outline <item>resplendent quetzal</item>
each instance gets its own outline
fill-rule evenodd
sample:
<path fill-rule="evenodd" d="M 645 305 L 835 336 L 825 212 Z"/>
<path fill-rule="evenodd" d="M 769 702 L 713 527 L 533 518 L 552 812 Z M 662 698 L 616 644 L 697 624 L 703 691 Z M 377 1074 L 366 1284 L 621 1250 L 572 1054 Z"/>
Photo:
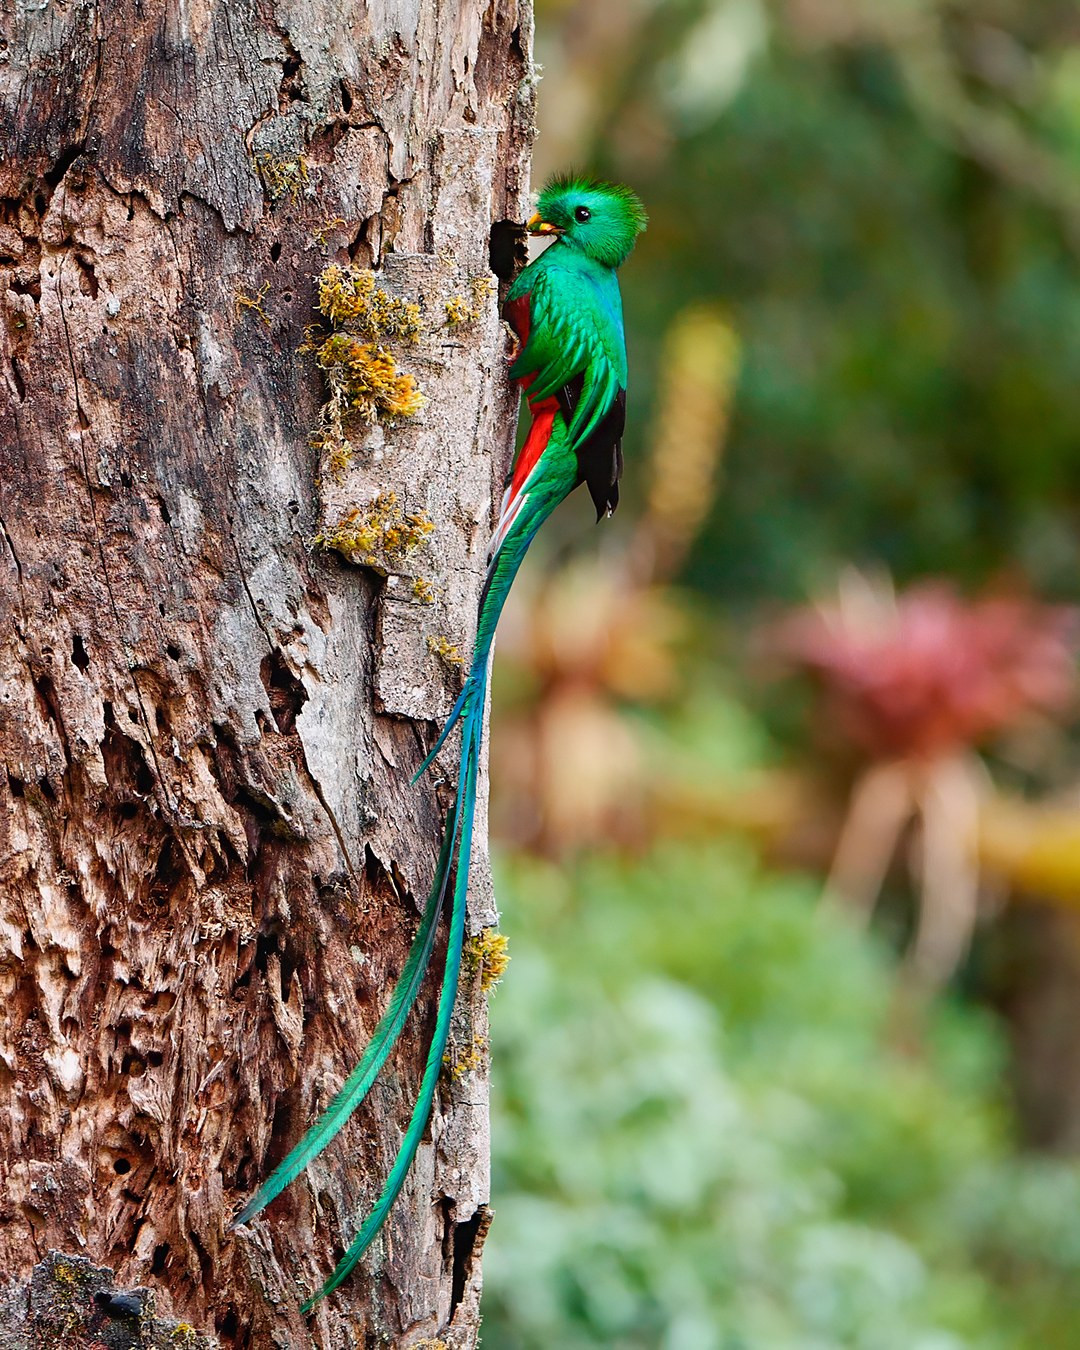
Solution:
<path fill-rule="evenodd" d="M 325 1286 L 303 1306 L 306 1311 L 345 1280 L 377 1234 L 401 1188 L 427 1125 L 448 1036 L 459 980 L 484 710 L 496 623 L 531 540 L 557 505 L 578 485 L 586 482 L 600 519 L 617 507 L 627 370 L 621 299 L 616 273 L 647 221 L 641 202 L 630 189 L 580 176 L 557 177 L 546 185 L 527 227 L 532 234 L 554 236 L 553 244 L 523 270 L 509 291 L 503 314 L 519 339 L 509 374 L 525 392 L 533 423 L 513 465 L 489 552 L 489 566 L 480 601 L 477 632 L 468 677 L 443 731 L 415 777 L 429 766 L 455 724 L 463 724 L 457 796 L 448 815 L 433 885 L 403 971 L 361 1060 L 325 1112 L 234 1219 L 233 1226 L 246 1222 L 273 1200 L 333 1138 L 363 1100 L 393 1048 L 423 982 L 446 893 L 452 894 L 446 959 L 436 1024 L 415 1106 L 397 1157 L 375 1206 Z"/>

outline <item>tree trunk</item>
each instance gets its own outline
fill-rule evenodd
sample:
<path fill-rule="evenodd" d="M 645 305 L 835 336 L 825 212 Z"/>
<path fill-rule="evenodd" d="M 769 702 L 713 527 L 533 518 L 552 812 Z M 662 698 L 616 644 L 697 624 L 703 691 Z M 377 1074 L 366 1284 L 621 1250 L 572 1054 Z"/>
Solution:
<path fill-rule="evenodd" d="M 514 415 L 488 252 L 492 223 L 523 216 L 532 115 L 530 0 L 377 0 L 356 8 L 317 0 L 119 0 L 16 7 L 0 51 L 0 297 L 4 303 L 0 467 L 0 1268 L 2 1345 L 469 1346 L 475 1344 L 488 1181 L 483 996 L 475 975 L 460 996 L 451 1062 L 415 1169 L 376 1246 L 339 1293 L 302 1319 L 298 1302 L 319 1287 L 381 1187 L 413 1102 L 436 1002 L 432 981 L 370 1101 L 309 1173 L 240 1235 L 225 1233 L 230 1215 L 325 1105 L 359 1055 L 404 958 L 434 865 L 448 788 L 408 782 L 461 682 L 489 535 L 492 488 L 511 456 Z M 330 319 L 312 336 L 317 274 L 336 259 L 338 285 L 362 287 L 374 267 L 382 315 L 367 330 L 427 399 L 411 417 L 384 399 L 342 414 L 349 372 L 320 376 Z M 475 858 L 471 931 L 493 920 L 486 868 Z M 420 337 L 412 321 L 393 299 L 420 304 Z"/>

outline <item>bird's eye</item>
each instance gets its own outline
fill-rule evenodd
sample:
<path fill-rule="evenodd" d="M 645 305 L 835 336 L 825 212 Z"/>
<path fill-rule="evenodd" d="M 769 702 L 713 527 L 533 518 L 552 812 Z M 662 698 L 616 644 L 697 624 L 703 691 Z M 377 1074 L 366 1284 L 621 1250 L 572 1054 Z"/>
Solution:
<path fill-rule="evenodd" d="M 591 211 L 586 206 L 580 206 L 574 211 L 575 219 L 579 222 L 583 223 L 591 219 Z"/>

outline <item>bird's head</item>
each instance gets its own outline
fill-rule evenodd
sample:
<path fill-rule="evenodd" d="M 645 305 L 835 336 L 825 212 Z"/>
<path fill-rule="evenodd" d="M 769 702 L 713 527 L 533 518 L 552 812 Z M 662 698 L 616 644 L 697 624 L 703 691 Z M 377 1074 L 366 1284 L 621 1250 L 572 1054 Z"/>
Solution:
<path fill-rule="evenodd" d="M 537 210 L 526 226 L 532 234 L 559 236 L 563 243 L 576 248 L 603 265 L 614 268 L 619 267 L 631 250 L 638 234 L 645 229 L 647 218 L 640 198 L 629 188 L 583 176 L 572 175 L 553 178 L 546 184 L 539 197 Z"/>

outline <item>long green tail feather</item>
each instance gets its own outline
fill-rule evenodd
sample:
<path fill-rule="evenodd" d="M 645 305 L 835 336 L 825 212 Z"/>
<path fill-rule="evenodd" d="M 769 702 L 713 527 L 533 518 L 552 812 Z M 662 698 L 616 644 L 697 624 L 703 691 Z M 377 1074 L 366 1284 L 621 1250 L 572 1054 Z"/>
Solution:
<path fill-rule="evenodd" d="M 452 818 L 447 821 L 443 844 L 430 893 L 415 937 L 386 1011 L 380 1020 L 359 1062 L 323 1114 L 260 1187 L 230 1224 L 230 1229 L 246 1223 L 270 1203 L 323 1149 L 340 1130 L 363 1101 L 394 1046 L 421 988 L 433 948 L 439 915 L 445 895 L 450 870 L 449 865 L 456 821 Z"/>
<path fill-rule="evenodd" d="M 359 1062 L 329 1107 L 256 1192 L 230 1224 L 231 1229 L 247 1222 L 268 1205 L 325 1148 L 363 1101 L 394 1046 L 421 987 L 433 946 L 438 917 L 449 878 L 453 843 L 458 830 L 466 765 L 471 763 L 474 781 L 478 768 L 482 724 L 495 624 L 535 528 L 514 548 L 504 548 L 494 563 L 484 590 L 474 661 L 464 686 L 437 741 L 413 777 L 414 782 L 428 768 L 458 720 L 465 718 L 458 800 L 446 823 L 443 843 L 432 889 L 408 958 L 388 1006 Z M 475 797 L 475 780 L 470 791 Z"/>
<path fill-rule="evenodd" d="M 553 465 L 545 480 L 532 486 L 529 504 L 492 559 L 481 600 L 472 665 L 464 687 L 438 739 L 415 777 L 425 771 L 459 719 L 464 725 L 457 797 L 447 820 L 434 882 L 405 966 L 391 996 L 390 1002 L 360 1061 L 325 1112 L 237 1215 L 230 1227 L 247 1222 L 273 1200 L 335 1136 L 363 1100 L 392 1051 L 422 985 L 432 951 L 438 920 L 452 874 L 454 881 L 449 940 L 436 1025 L 416 1103 L 398 1155 L 373 1210 L 324 1287 L 304 1305 L 305 1312 L 344 1281 L 375 1238 L 400 1191 L 426 1129 L 451 1022 L 459 979 L 484 713 L 495 627 L 514 578 L 538 527 L 576 483 L 577 463 L 566 448 L 565 429 L 557 418 L 551 446 L 545 453 Z"/>
<path fill-rule="evenodd" d="M 471 672 L 434 745 L 412 777 L 410 783 L 415 785 L 430 766 L 456 724 L 463 714 L 473 683 L 473 678 Z"/>
<path fill-rule="evenodd" d="M 458 987 L 464 931 L 484 700 L 480 696 L 466 715 L 463 734 L 463 753 L 454 823 L 447 830 L 447 838 L 452 838 L 460 827 L 447 953 L 436 1024 L 417 1098 L 404 1139 L 379 1198 L 349 1248 L 322 1289 L 303 1305 L 301 1311 L 307 1314 L 319 1300 L 333 1292 L 347 1278 L 378 1233 L 405 1180 L 427 1126 L 446 1047 Z"/>
<path fill-rule="evenodd" d="M 522 518 L 521 527 L 513 530 L 491 560 L 480 601 L 477 632 L 469 675 L 435 743 L 411 779 L 414 785 L 431 765 L 458 721 L 480 706 L 481 715 L 489 680 L 493 644 L 497 623 L 517 572 L 535 534 L 561 496 L 545 500 Z"/>
<path fill-rule="evenodd" d="M 353 1270 L 378 1233 L 405 1180 L 427 1124 L 447 1039 L 457 991 L 465 918 L 474 813 L 485 705 L 495 627 L 516 574 L 536 531 L 573 484 L 573 466 L 568 462 L 564 478 L 542 494 L 537 492 L 535 502 L 493 559 L 482 595 L 474 653 L 467 681 L 436 743 L 412 781 L 428 767 L 458 720 L 463 720 L 461 764 L 454 818 L 447 823 L 446 839 L 451 839 L 460 827 L 447 956 L 436 1027 L 416 1103 L 403 1142 L 377 1202 L 328 1281 L 321 1290 L 303 1305 L 302 1311 L 309 1312 L 320 1299 L 337 1289 Z"/>

